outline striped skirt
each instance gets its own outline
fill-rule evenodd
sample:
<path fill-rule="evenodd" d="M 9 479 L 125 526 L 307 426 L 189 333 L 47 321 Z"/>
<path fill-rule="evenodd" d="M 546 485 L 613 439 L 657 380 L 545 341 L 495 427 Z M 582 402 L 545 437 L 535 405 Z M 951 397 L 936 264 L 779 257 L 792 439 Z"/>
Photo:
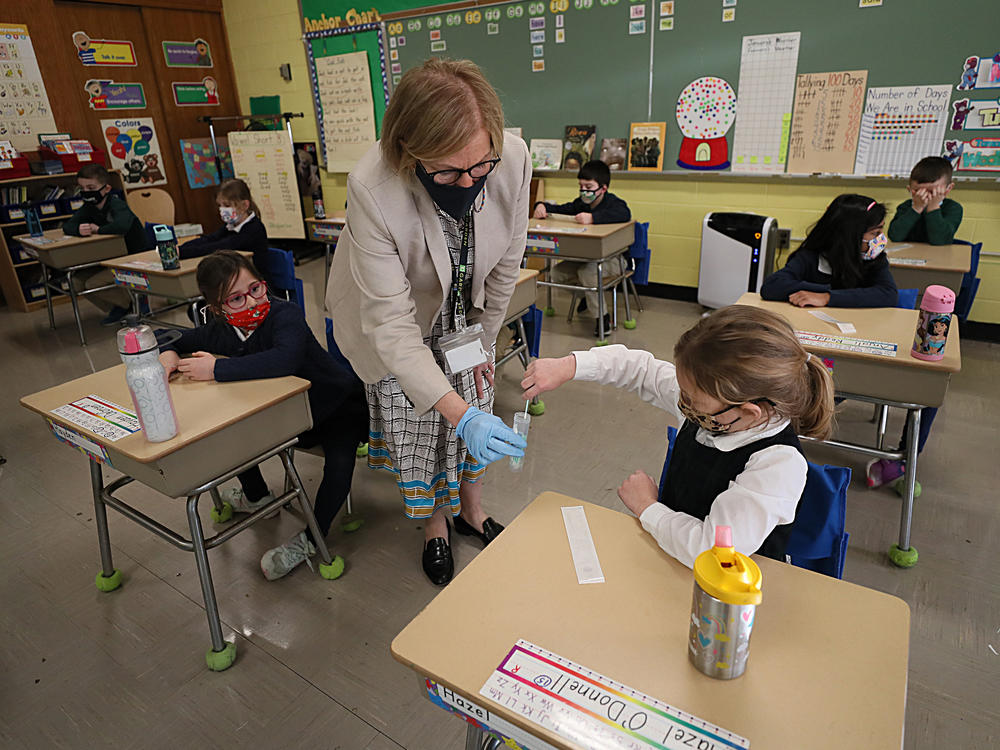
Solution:
<path fill-rule="evenodd" d="M 457 435 L 455 429 L 434 409 L 419 417 L 395 378 L 389 374 L 379 382 L 365 385 L 370 421 L 368 463 L 371 468 L 388 470 L 394 473 L 402 496 L 406 515 L 411 518 L 427 518 L 440 506 L 449 506 L 450 514 L 457 517 L 461 509 L 459 490 L 460 482 L 475 482 L 487 469 L 467 454 L 464 443 Z M 484 380 L 484 398 L 477 398 L 473 370 L 449 377 L 452 387 L 468 403 L 488 413 L 492 412 L 494 388 Z M 443 360 L 437 341 L 443 333 L 439 322 L 425 342 L 429 344 L 440 364 Z"/>

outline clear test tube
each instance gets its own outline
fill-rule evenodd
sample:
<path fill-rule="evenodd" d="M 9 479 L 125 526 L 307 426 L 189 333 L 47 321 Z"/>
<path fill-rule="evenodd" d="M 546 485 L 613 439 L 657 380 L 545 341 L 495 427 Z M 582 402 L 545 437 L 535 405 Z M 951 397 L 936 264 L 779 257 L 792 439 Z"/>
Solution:
<path fill-rule="evenodd" d="M 524 412 L 519 411 L 514 413 L 513 422 L 513 430 L 526 440 L 530 426 L 531 416 Z M 511 456 L 509 460 L 511 470 L 516 472 L 522 469 L 524 456 L 517 457 Z"/>

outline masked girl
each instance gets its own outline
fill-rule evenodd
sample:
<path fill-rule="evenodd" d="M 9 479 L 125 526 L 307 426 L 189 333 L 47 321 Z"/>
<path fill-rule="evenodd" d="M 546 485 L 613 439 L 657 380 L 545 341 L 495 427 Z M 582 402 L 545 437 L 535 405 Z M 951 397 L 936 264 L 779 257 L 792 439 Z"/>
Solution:
<path fill-rule="evenodd" d="M 201 257 L 222 249 L 253 252 L 253 264 L 258 268 L 265 268 L 267 264 L 268 239 L 266 229 L 260 218 L 260 212 L 251 195 L 249 187 L 242 179 L 228 179 L 220 185 L 216 198 L 223 225 L 213 233 L 188 241 L 179 248 L 181 259 Z"/>

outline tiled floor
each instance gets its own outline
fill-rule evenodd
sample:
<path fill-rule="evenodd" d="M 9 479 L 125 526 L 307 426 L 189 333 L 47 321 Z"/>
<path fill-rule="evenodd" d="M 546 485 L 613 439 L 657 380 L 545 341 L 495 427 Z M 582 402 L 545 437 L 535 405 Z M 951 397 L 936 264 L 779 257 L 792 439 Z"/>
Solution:
<path fill-rule="evenodd" d="M 398 494 L 389 476 L 357 467 L 354 498 L 366 525 L 349 535 L 334 527 L 329 544 L 349 562 L 345 576 L 328 583 L 303 566 L 281 582 L 267 583 L 256 568 L 260 553 L 298 531 L 298 521 L 288 513 L 257 525 L 210 555 L 227 636 L 238 641 L 237 665 L 223 673 L 208 672 L 202 659 L 209 640 L 193 559 L 111 512 L 110 523 L 116 563 L 127 579 L 121 591 L 101 595 L 93 585 L 98 559 L 86 462 L 50 437 L 40 420 L 16 404 L 20 396 L 117 363 L 113 332 L 97 327 L 98 313 L 85 304 L 90 347 L 79 347 L 68 306 L 57 310 L 58 331 L 49 331 L 44 311 L 26 315 L 0 310 L 0 452 L 8 461 L 0 470 L 0 561 L 7 572 L 0 583 L 0 746 L 7 748 L 299 747 L 361 749 L 462 747 L 464 726 L 421 697 L 416 676 L 390 658 L 390 640 L 437 593 L 418 567 L 422 531 L 402 515 Z M 847 515 L 851 541 L 845 578 L 902 597 L 911 605 L 912 621 L 906 748 L 988 748 L 1000 745 L 1000 656 L 1000 615 L 997 430 L 1000 408 L 995 381 L 1000 372 L 1000 347 L 963 340 L 963 372 L 955 377 L 920 466 L 923 495 L 916 506 L 913 534 L 921 562 L 907 572 L 890 566 L 884 553 L 897 536 L 900 501 L 891 490 L 867 491 L 860 460 L 826 449 L 808 451 L 813 460 L 849 465 L 856 471 Z M 621 510 L 614 490 L 635 467 L 658 476 L 664 453 L 664 415 L 629 395 L 576 382 L 546 396 L 547 413 L 532 423 L 531 446 L 523 473 L 513 474 L 498 464 L 485 477 L 486 508 L 501 521 L 509 521 L 542 490 L 553 489 Z M 694 304 L 648 299 L 637 330 L 614 333 L 613 340 L 669 357 L 675 340 L 702 312 Z M 568 324 L 560 317 L 545 320 L 543 354 L 558 355 L 590 345 L 591 318 Z M 183 504 L 135 487 L 127 495 L 139 506 L 184 528 Z M 519 408 L 520 366 L 511 362 L 498 382 L 496 411 L 506 417 Z M 317 300 L 322 291 L 322 261 L 301 265 L 314 331 L 323 331 Z M 870 434 L 870 406 L 847 403 L 839 417 L 840 433 L 858 438 Z M 303 454 L 298 461 L 308 488 L 316 488 L 320 460 Z M 456 536 L 455 553 L 459 569 L 474 557 L 479 546 Z M 898 435 L 898 415 L 889 430 Z M 264 473 L 277 478 L 276 464 Z"/>

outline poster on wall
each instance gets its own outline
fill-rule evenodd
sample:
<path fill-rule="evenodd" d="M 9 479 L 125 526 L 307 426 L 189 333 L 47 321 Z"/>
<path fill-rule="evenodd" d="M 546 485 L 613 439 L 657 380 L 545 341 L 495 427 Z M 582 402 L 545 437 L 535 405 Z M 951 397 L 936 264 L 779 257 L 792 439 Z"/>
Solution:
<path fill-rule="evenodd" d="M 721 170 L 730 166 L 726 135 L 735 118 L 736 110 L 736 94 L 728 82 L 718 77 L 708 76 L 697 79 L 684 88 L 678 97 L 675 114 L 679 128 L 684 136 L 678 152 L 677 165 L 683 168 L 702 171 Z"/>
<path fill-rule="evenodd" d="M 220 185 L 219 173 L 216 164 L 211 138 L 180 139 L 181 153 L 188 183 L 192 189 L 196 189 Z M 223 181 L 234 177 L 232 160 L 227 137 L 216 138 Z"/>
<path fill-rule="evenodd" d="M 952 102 L 953 113 L 950 128 L 952 130 L 963 130 L 1000 129 L 1000 98 L 989 100 L 978 100 L 962 99 Z"/>
<path fill-rule="evenodd" d="M 810 173 L 849 174 L 853 172 L 858 136 L 864 104 L 868 70 L 856 70 L 824 73 L 800 74 L 796 86 L 794 115 L 789 142 L 788 173 Z"/>
<path fill-rule="evenodd" d="M 326 169 L 331 172 L 349 172 L 358 160 L 375 141 L 375 119 L 368 56 L 364 51 L 319 58 L 316 62 L 316 70 L 325 138 L 325 151 Z"/>
<path fill-rule="evenodd" d="M 153 118 L 149 117 L 121 118 L 100 120 L 107 145 L 106 150 L 110 156 L 111 168 L 120 170 L 125 187 L 154 186 L 166 184 L 167 179 L 162 170 L 162 160 L 160 144 L 155 132 Z"/>
<path fill-rule="evenodd" d="M 737 112 L 734 135 L 732 169 L 739 172 L 780 173 L 785 171 L 788 141 L 790 130 L 801 32 L 748 36 L 743 37 L 738 89 Z"/>
<path fill-rule="evenodd" d="M 235 175 L 246 182 L 261 212 L 261 217 L 269 237 L 292 238 L 305 238 L 304 227 L 292 153 L 293 147 L 287 131 L 231 131 L 228 135 Z"/>
<path fill-rule="evenodd" d="M 72 34 L 72 39 L 79 61 L 86 66 L 136 66 L 137 62 L 132 41 L 120 40 L 91 39 L 85 31 L 77 31 Z"/>
<path fill-rule="evenodd" d="M 969 56 L 965 61 L 959 82 L 955 88 L 960 90 L 1000 88 L 1000 51 L 990 56 Z"/>
<path fill-rule="evenodd" d="M 172 82 L 172 88 L 174 103 L 178 106 L 196 106 L 219 105 L 217 81 L 208 75 L 199 82 Z"/>
<path fill-rule="evenodd" d="M 948 159 L 956 170 L 1000 172 L 1000 137 L 976 138 L 966 142 L 949 140 L 945 142 L 943 156 Z"/>
<path fill-rule="evenodd" d="M 110 80 L 100 80 L 92 79 L 85 82 L 84 89 L 88 96 L 89 106 L 95 110 L 126 109 L 146 109 L 146 101 L 143 84 L 136 82 L 127 83 Z"/>
<path fill-rule="evenodd" d="M 305 197 L 322 196 L 321 180 L 319 172 L 319 163 L 316 142 L 294 142 L 294 159 L 299 195 Z"/>
<path fill-rule="evenodd" d="M 0 24 L 0 139 L 11 141 L 12 146 L 20 151 L 34 150 L 38 147 L 37 134 L 57 130 L 42 77 L 37 62 L 27 26 L 14 24 Z"/>
<path fill-rule="evenodd" d="M 919 159 L 939 151 L 947 124 L 951 86 L 946 84 L 890 87 L 874 87 L 869 89 L 861 124 L 854 174 L 881 175 L 908 175 L 912 167 Z"/>
<path fill-rule="evenodd" d="M 191 42 L 167 41 L 162 41 L 162 49 L 167 67 L 188 68 L 209 68 L 213 67 L 210 47 L 204 39 L 198 38 Z"/>

